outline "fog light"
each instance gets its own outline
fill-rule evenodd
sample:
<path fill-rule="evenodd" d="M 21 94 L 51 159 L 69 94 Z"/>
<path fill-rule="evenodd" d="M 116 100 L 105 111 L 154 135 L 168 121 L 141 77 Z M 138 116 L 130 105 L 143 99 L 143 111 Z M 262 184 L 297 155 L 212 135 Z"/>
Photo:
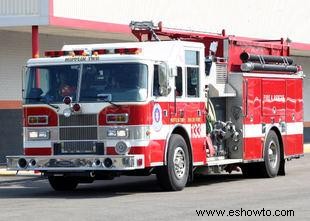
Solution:
<path fill-rule="evenodd" d="M 112 167 L 113 163 L 111 158 L 106 158 L 103 163 L 106 168 L 108 168 Z"/>
<path fill-rule="evenodd" d="M 116 154 L 117 153 L 121 155 L 123 155 L 129 152 L 129 146 L 123 141 L 121 141 L 117 143 L 115 147 Z"/>
<path fill-rule="evenodd" d="M 32 159 L 31 159 L 29 163 L 30 166 L 34 167 L 36 164 L 37 163 L 36 160 Z"/>
<path fill-rule="evenodd" d="M 101 166 L 101 161 L 98 159 L 96 159 L 93 163 L 94 168 L 95 167 L 97 167 Z"/>
<path fill-rule="evenodd" d="M 22 158 L 21 157 L 18 161 L 18 166 L 23 169 L 27 167 L 27 163 L 26 159 Z"/>

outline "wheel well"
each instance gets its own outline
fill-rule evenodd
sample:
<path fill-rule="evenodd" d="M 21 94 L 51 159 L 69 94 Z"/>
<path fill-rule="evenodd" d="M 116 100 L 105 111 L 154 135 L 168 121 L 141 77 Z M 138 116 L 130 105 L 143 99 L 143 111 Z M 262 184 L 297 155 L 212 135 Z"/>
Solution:
<path fill-rule="evenodd" d="M 282 137 L 280 132 L 278 128 L 277 127 L 273 127 L 269 130 L 271 131 L 272 129 L 276 134 L 277 135 L 280 146 L 280 157 L 282 161 L 284 158 L 284 149 Z"/>
<path fill-rule="evenodd" d="M 189 153 L 190 161 L 191 164 L 192 162 L 192 149 L 190 140 L 188 135 L 185 129 L 181 127 L 177 127 L 173 130 L 172 134 L 178 134 L 183 137 L 187 145 Z"/>

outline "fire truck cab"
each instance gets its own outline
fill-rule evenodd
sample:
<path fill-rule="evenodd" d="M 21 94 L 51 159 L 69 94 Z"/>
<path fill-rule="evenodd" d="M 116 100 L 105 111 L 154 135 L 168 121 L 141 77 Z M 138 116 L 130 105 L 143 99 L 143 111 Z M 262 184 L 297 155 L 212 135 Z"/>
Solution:
<path fill-rule="evenodd" d="M 302 71 L 288 56 L 289 46 L 281 42 L 264 42 L 221 35 L 177 33 L 170 31 L 165 31 L 160 27 L 155 28 L 148 23 L 132 23 L 133 32 L 141 41 L 144 34 L 152 41 L 108 44 L 66 45 L 59 51 L 46 52 L 46 57 L 31 59 L 27 62 L 27 69 L 23 76 L 23 94 L 24 156 L 7 156 L 8 170 L 32 170 L 39 171 L 48 178 L 51 185 L 55 190 L 71 190 L 76 188 L 79 183 L 91 182 L 97 179 L 110 179 L 122 175 L 145 175 L 156 174 L 162 188 L 166 190 L 180 190 L 193 180 L 195 174 L 215 173 L 242 169 L 244 176 L 257 176 L 272 177 L 285 174 L 285 160 L 297 158 L 303 155 L 303 122 Z M 157 41 L 160 35 L 173 40 Z"/>

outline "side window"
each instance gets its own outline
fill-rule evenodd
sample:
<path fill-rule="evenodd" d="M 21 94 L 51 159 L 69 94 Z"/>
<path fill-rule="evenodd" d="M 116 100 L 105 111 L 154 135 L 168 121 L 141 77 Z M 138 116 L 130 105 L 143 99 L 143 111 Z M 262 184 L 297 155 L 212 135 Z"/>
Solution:
<path fill-rule="evenodd" d="M 175 84 L 176 92 L 175 92 L 177 97 L 179 97 L 183 95 L 183 87 L 182 83 L 183 79 L 182 73 L 182 69 L 181 67 L 177 67 L 177 76 L 175 78 Z"/>
<path fill-rule="evenodd" d="M 153 86 L 153 96 L 160 96 L 159 89 L 160 85 L 159 84 L 159 65 L 154 65 L 154 71 Z"/>
<path fill-rule="evenodd" d="M 199 97 L 199 53 L 198 51 L 186 50 L 185 53 L 186 73 L 187 97 Z"/>
<path fill-rule="evenodd" d="M 191 96 L 198 97 L 199 97 L 199 68 L 187 67 L 187 95 L 193 97 Z"/>

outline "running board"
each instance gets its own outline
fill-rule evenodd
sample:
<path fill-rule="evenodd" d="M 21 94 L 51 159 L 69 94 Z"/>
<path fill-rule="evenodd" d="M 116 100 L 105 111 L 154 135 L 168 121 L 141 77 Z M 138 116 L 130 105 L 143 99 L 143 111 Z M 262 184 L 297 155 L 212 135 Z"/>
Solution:
<path fill-rule="evenodd" d="M 231 164 L 239 163 L 243 162 L 243 159 L 226 159 L 223 157 L 209 157 L 211 158 L 207 158 L 207 166 L 217 166 Z"/>

